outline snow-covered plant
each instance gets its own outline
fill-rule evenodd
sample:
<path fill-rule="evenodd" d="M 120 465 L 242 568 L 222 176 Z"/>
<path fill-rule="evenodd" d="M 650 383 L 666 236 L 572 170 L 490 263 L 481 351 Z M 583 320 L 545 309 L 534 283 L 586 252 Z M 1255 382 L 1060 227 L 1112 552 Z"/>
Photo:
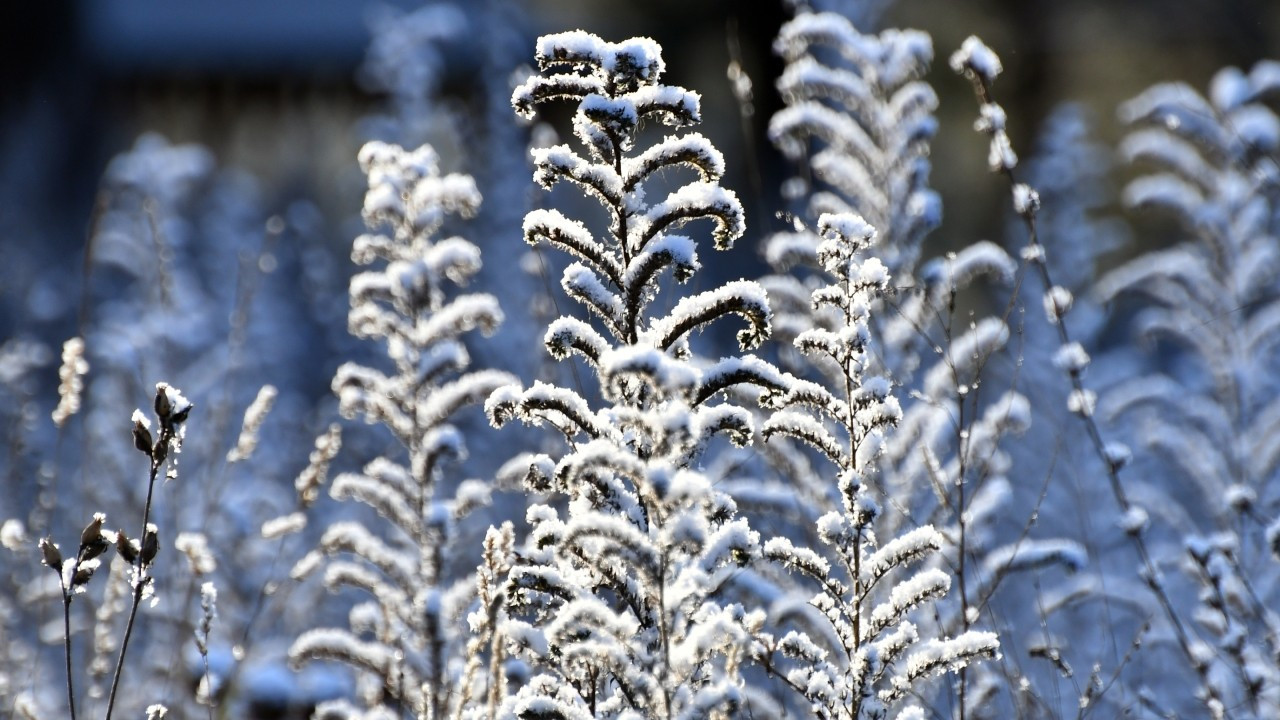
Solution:
<path fill-rule="evenodd" d="M 429 143 L 443 159 L 462 156 L 483 197 L 504 200 L 485 203 L 468 222 L 472 237 L 501 237 L 519 225 L 528 204 L 520 199 L 528 196 L 528 128 L 512 121 L 509 104 L 512 70 L 524 62 L 523 10 L 517 0 L 490 0 L 480 3 L 427 3 L 409 13 L 390 5 L 374 11 L 371 23 L 372 40 L 358 75 L 362 85 L 386 99 L 379 112 L 361 122 L 367 138 L 412 147 Z M 513 272 L 510 263 L 485 263 L 472 281 L 494 295 L 509 314 L 499 342 L 479 344 L 471 349 L 474 361 L 527 375 L 537 367 L 537 353 L 508 353 L 509 348 L 537 345 L 540 325 L 522 309 L 543 291 L 543 282 L 530 274 Z M 474 456 L 477 471 L 493 472 L 504 458 L 494 453 L 494 465 Z M 481 33 L 488 42 L 472 42 Z"/>
<path fill-rule="evenodd" d="M 181 450 L 188 417 L 193 406 L 178 390 L 163 382 L 157 384 L 153 407 L 159 434 L 153 436 L 151 419 L 140 410 L 134 410 L 132 437 L 134 446 L 149 459 L 149 470 L 139 538 L 130 539 L 124 531 L 114 532 L 104 527 L 107 515 L 96 512 L 81 533 L 76 554 L 64 558 L 59 546 L 49 537 L 42 538 L 38 544 L 43 564 L 56 573 L 63 603 L 63 641 L 68 709 L 71 718 L 76 718 L 77 702 L 74 687 L 77 674 L 74 668 L 71 611 L 73 598 L 84 593 L 106 554 L 113 546 L 130 569 L 131 600 L 128 618 L 121 637 L 105 713 L 108 720 L 112 715 L 120 682 L 126 667 L 126 655 L 139 609 L 144 601 L 155 597 L 153 565 L 160 546 L 158 531 L 152 520 L 152 502 L 157 481 L 163 469 L 166 481 L 177 477 L 177 455 Z"/>
<path fill-rule="evenodd" d="M 374 233 L 357 237 L 351 257 L 357 264 L 377 266 L 352 278 L 349 329 L 354 336 L 384 342 L 389 371 L 348 362 L 338 369 L 332 384 L 344 415 L 384 426 L 402 449 L 401 457 L 378 456 L 359 472 L 338 475 L 329 491 L 336 500 L 355 500 L 373 509 L 385 521 L 379 533 L 351 520 L 326 526 L 318 546 L 294 567 L 295 578 L 323 569 L 325 585 L 331 589 L 356 588 L 370 597 L 351 608 L 349 628 L 312 629 L 298 637 L 289 652 L 293 663 L 332 658 L 360 672 L 360 707 L 338 702 L 325 710 L 329 717 L 378 717 L 405 709 L 416 717 L 458 716 L 488 695 L 482 679 L 462 672 L 470 654 L 483 650 L 469 646 L 463 620 L 473 603 L 475 582 L 470 575 L 457 576 L 460 548 L 458 524 L 489 501 L 489 485 L 479 480 L 452 481 L 443 470 L 466 456 L 462 435 L 451 423 L 457 414 L 513 380 L 509 374 L 491 370 L 470 371 L 463 335 L 475 330 L 491 334 L 503 318 L 495 298 L 487 294 L 455 294 L 450 286 L 464 283 L 480 269 L 480 249 L 462 237 L 438 237 L 449 216 L 472 217 L 481 199 L 470 176 L 440 173 L 435 152 L 427 145 L 411 151 L 374 141 L 360 150 L 360 165 L 369 178 L 363 217 Z"/>
<path fill-rule="evenodd" d="M 1134 319 L 1141 337 L 1177 349 L 1156 373 L 1119 384 L 1101 406 L 1110 420 L 1129 419 L 1133 439 L 1165 462 L 1148 466 L 1162 478 L 1170 471 L 1187 482 L 1182 493 L 1138 483 L 1128 513 L 1150 519 L 1132 527 L 1135 536 L 1149 532 L 1152 545 L 1163 539 L 1159 521 L 1172 522 L 1177 531 L 1197 530 L 1186 541 L 1185 564 L 1200 587 L 1200 605 L 1194 612 L 1199 638 L 1192 638 L 1188 659 L 1200 675 L 1212 713 L 1239 717 L 1268 717 L 1280 711 L 1280 625 L 1272 609 L 1279 572 L 1274 554 L 1276 491 L 1280 467 L 1280 385 L 1276 381 L 1276 345 L 1280 337 L 1280 211 L 1276 199 L 1280 184 L 1275 155 L 1280 147 L 1280 119 L 1266 103 L 1280 96 L 1280 63 L 1265 61 L 1246 73 L 1231 67 L 1215 75 L 1207 98 L 1180 82 L 1156 85 L 1122 106 L 1121 117 L 1134 128 L 1119 147 L 1121 156 L 1145 168 L 1123 191 L 1128 207 L 1169 213 L 1186 233 L 1179 244 L 1140 256 L 1105 276 L 1097 288 L 1103 300 L 1145 298 Z"/>
<path fill-rule="evenodd" d="M 884 434 L 900 420 L 901 411 L 887 379 L 869 374 L 870 316 L 874 298 L 887 290 L 890 276 L 880 259 L 863 255 L 876 231 L 857 214 L 823 214 L 818 225 L 823 240 L 816 253 L 831 282 L 813 291 L 814 306 L 833 308 L 843 319 L 842 326 L 832 330 L 817 328 L 801 333 L 794 342 L 801 352 L 841 369 L 843 383 L 833 390 L 816 383 L 798 383 L 774 400 L 782 409 L 765 422 L 764 437 L 786 436 L 809 444 L 833 466 L 842 505 L 818 519 L 818 537 L 829 550 L 822 554 L 779 536 L 766 542 L 764 556 L 806 577 L 818 590 L 807 603 L 816 613 L 795 611 L 797 628 L 780 637 L 760 634 L 769 669 L 807 699 L 815 716 L 825 718 L 883 718 L 921 692 L 921 681 L 937 673 L 962 669 L 976 659 L 994 656 L 1000 646 L 993 632 L 966 631 L 954 637 L 922 637 L 915 618 L 950 590 L 951 576 L 935 566 L 908 572 L 911 566 L 927 562 L 946 542 L 932 525 L 922 525 L 881 544 L 875 533 L 882 510 L 871 487 L 876 480 L 876 461 Z"/>
<path fill-rule="evenodd" d="M 217 166 L 210 151 L 197 145 L 171 144 L 156 135 L 144 135 L 130 151 L 112 159 L 102 184 L 89 261 L 83 328 L 84 354 L 92 370 L 84 380 L 83 440 L 58 459 L 64 464 L 76 459 L 100 481 L 83 483 L 76 493 L 62 493 L 73 517 L 85 504 L 119 518 L 142 510 L 146 500 L 137 483 L 127 482 L 130 461 L 116 441 L 119 406 L 142 391 L 140 378 L 168 376 L 203 408 L 201 442 L 188 444 L 184 456 L 189 482 L 166 484 L 154 497 L 153 519 L 162 538 L 186 534 L 187 562 L 162 563 L 153 578 L 158 593 L 167 599 L 172 623 L 147 623 L 134 640 L 138 664 L 155 678 L 169 678 L 177 667 L 191 672 L 184 682 L 152 683 L 166 694 L 145 699 L 131 693 L 117 698 L 117 712 L 141 716 L 145 701 L 161 701 L 175 713 L 196 712 L 193 691 L 201 670 L 182 661 L 193 648 L 193 623 L 199 619 L 200 584 L 212 581 L 218 586 L 221 626 L 242 639 L 238 654 L 222 636 L 210 641 L 211 670 L 219 688 L 238 694 L 225 674 L 242 660 L 255 661 L 261 633 L 250 632 L 259 596 L 275 568 L 257 529 L 289 495 L 287 485 L 261 482 L 283 471 L 310 438 L 294 429 L 305 426 L 312 368 L 301 358 L 317 355 L 301 303 L 306 294 L 280 284 L 301 273 L 273 271 L 297 264 L 299 243 L 279 242 L 296 228 L 296 206 L 284 217 L 268 218 L 259 205 L 255 181 L 246 174 Z M 266 380 L 273 382 L 293 423 L 278 425 L 269 417 L 263 429 L 269 440 L 229 458 L 229 445 L 236 444 L 239 414 Z M 102 658 L 116 654 L 105 641 L 89 667 L 89 696 L 99 693 Z M 210 554 L 238 558 L 243 565 L 209 563 Z M 117 623 L 125 613 L 110 614 L 104 610 L 98 622 Z"/>
<path fill-rule="evenodd" d="M 743 280 L 682 298 L 661 277 L 685 283 L 700 269 L 693 238 L 674 232 L 690 222 L 711 221 L 715 248 L 725 250 L 744 232 L 743 211 L 735 195 L 720 185 L 724 159 L 707 138 L 693 133 L 664 137 L 648 147 L 637 147 L 643 125 L 686 127 L 699 122 L 699 95 L 661 82 L 664 65 L 657 43 L 644 37 L 610 44 L 581 30 L 541 37 L 536 45 L 539 69 L 512 96 L 517 113 L 532 117 L 543 103 L 564 99 L 577 104 L 572 127 L 586 154 L 562 144 L 534 151 L 535 181 L 548 188 L 564 180 L 598 200 L 610 222 L 597 232 L 557 210 L 534 210 L 524 220 L 525 239 L 567 252 L 577 260 L 563 271 L 564 292 L 585 309 L 585 317 L 560 317 L 547 328 L 545 346 L 556 359 L 579 358 L 593 372 L 600 393 L 539 383 L 501 389 L 486 406 L 496 427 L 514 420 L 554 428 L 569 445 L 558 459 L 542 454 L 526 464 L 529 489 L 565 498 L 564 508 L 535 504 L 528 511 L 530 534 L 509 576 L 510 614 L 502 630 L 535 674 L 504 706 L 503 717 L 722 717 L 743 702 L 739 669 L 748 648 L 747 629 L 761 615 L 719 600 L 718 591 L 757 554 L 757 535 L 735 513 L 733 502 L 697 470 L 699 457 L 716 434 L 738 444 L 751 440 L 751 418 L 745 409 L 714 399 L 726 389 L 747 383 L 775 389 L 783 382 L 776 370 L 752 356 L 728 357 L 707 364 L 695 359 L 690 334 L 735 313 L 748 323 L 736 336 L 743 350 L 755 347 L 770 333 L 770 313 L 762 288 Z"/>
<path fill-rule="evenodd" d="M 1207 99 L 1180 82 L 1155 86 L 1122 107 L 1122 117 L 1134 127 L 1119 149 L 1123 157 L 1149 168 L 1126 187 L 1123 200 L 1129 207 L 1170 213 L 1187 233 L 1182 243 L 1135 259 L 1104 277 L 1097 290 L 1106 301 L 1125 293 L 1139 293 L 1149 300 L 1135 319 L 1143 338 L 1171 343 L 1186 351 L 1185 361 L 1122 388 L 1109 412 L 1113 415 L 1143 406 L 1159 408 L 1143 426 L 1142 441 L 1175 463 L 1197 492 L 1190 505 L 1207 511 L 1200 519 L 1223 528 L 1241 519 L 1239 496 L 1254 495 L 1259 507 L 1270 507 L 1280 498 L 1273 484 L 1280 461 L 1280 408 L 1274 348 L 1280 337 L 1280 303 L 1276 302 L 1280 263 L 1280 215 L 1274 195 L 1280 183 L 1274 152 L 1280 147 L 1280 119 L 1262 102 L 1280 94 L 1280 63 L 1263 62 L 1247 75 L 1236 69 L 1222 70 L 1214 79 Z M 1187 402 L 1188 388 L 1198 393 L 1199 402 Z"/>
<path fill-rule="evenodd" d="M 765 281 L 778 306 L 780 334 L 793 336 L 811 326 L 837 330 L 846 320 L 829 308 L 812 306 L 809 294 L 826 283 L 817 253 L 822 239 L 805 227 L 825 212 L 855 212 L 878 230 L 869 250 L 903 286 L 870 300 L 877 310 L 868 320 L 872 332 L 871 368 L 925 398 L 904 408 L 904 426 L 886 452 L 896 488 L 932 493 L 932 485 L 953 486 L 933 473 L 922 447 L 928 447 L 936 465 L 960 451 L 947 447 L 956 431 L 974 422 L 1003 423 L 1009 411 L 980 418 L 977 388 L 988 358 L 1003 347 L 1010 333 L 998 318 L 974 319 L 966 330 L 953 326 L 957 295 L 978 277 L 1012 278 L 1015 263 L 993 243 L 981 242 L 918 267 L 921 239 L 941 221 L 941 202 L 928 185 L 930 144 L 936 125 L 932 112 L 937 102 L 933 90 L 919 79 L 933 57 L 930 37 L 917 31 L 888 30 L 876 36 L 859 33 L 844 17 L 830 13 L 802 13 L 781 29 L 775 49 L 789 61 L 779 86 L 787 106 L 771 121 L 771 137 L 790 158 L 806 162 L 820 185 L 808 191 L 804 180 L 790 180 L 787 187 L 808 201 L 795 231 L 769 237 L 765 256 L 778 273 Z M 985 461 L 998 476 L 1001 455 L 988 444 L 964 451 L 970 466 Z M 820 361 L 814 364 L 829 388 L 844 383 L 839 367 Z M 1015 395 L 985 406 L 1013 410 L 1023 405 Z M 984 435 L 993 440 L 1012 427 L 991 428 Z M 916 520 L 929 521 L 928 512 Z"/>
<path fill-rule="evenodd" d="M 801 163 L 801 175 L 783 188 L 800 203 L 795 230 L 770 237 L 764 254 L 778 274 L 766 279 L 778 316 L 779 333 L 803 341 L 813 327 L 837 336 L 849 332 L 849 319 L 833 304 L 810 299 L 833 281 L 819 256 L 825 240 L 807 227 L 827 212 L 856 212 L 879 230 L 858 248 L 897 281 L 867 295 L 865 374 L 883 377 L 912 399 L 904 404 L 898 430 L 863 450 L 879 457 L 877 479 L 862 490 L 893 510 L 877 518 L 876 530 L 884 537 L 904 536 L 922 526 L 934 526 L 941 539 L 944 559 L 959 581 L 954 601 L 937 604 L 940 635 L 963 634 L 987 607 L 1008 573 L 1036 566 L 1025 561 L 1032 556 L 1064 559 L 1074 571 L 1084 554 L 1069 542 L 1027 539 L 1024 521 L 1032 510 L 1006 521 L 1014 498 L 1010 459 L 1002 443 L 1028 427 L 1029 401 L 1013 387 L 992 393 L 991 363 L 1005 352 L 1012 333 L 1004 316 L 960 315 L 958 308 L 971 305 L 972 285 L 984 277 L 999 283 L 1013 281 L 1018 265 L 997 245 L 984 241 L 920 264 L 922 239 L 941 222 L 941 202 L 928 185 L 930 145 L 935 131 L 935 93 L 922 79 L 934 54 L 929 36 L 917 31 L 886 30 L 878 35 L 861 34 L 843 17 L 830 13 L 802 13 L 782 28 L 775 48 L 789 63 L 779 84 L 786 106 L 771 122 L 771 136 L 787 156 Z M 778 446 L 765 454 L 790 487 L 793 477 L 808 478 L 796 484 L 824 510 L 840 507 L 834 483 L 815 485 L 809 457 Z M 787 365 L 839 396 L 850 387 L 845 368 L 816 352 L 814 357 Z M 740 492 L 735 484 L 735 496 L 788 498 L 786 493 Z M 967 670 L 960 673 L 961 703 L 982 703 L 966 696 Z M 1071 552 L 1038 554 L 1042 542 Z"/>
<path fill-rule="evenodd" d="M 778 337 L 789 342 L 796 333 L 816 324 L 840 323 L 839 319 L 810 309 L 810 293 L 825 281 L 815 277 L 806 282 L 796 269 L 819 269 L 815 253 L 819 241 L 810 228 L 822 213 L 857 213 L 877 229 L 877 254 L 894 278 L 912 277 L 924 237 L 941 222 L 941 202 L 928 184 L 930 144 L 937 126 L 933 114 L 937 101 L 933 88 L 921 80 L 932 58 L 931 38 L 919 31 L 886 30 L 879 35 L 861 34 L 842 14 L 802 12 L 782 27 L 773 49 L 788 63 L 777 85 L 786 106 L 770 120 L 769 138 L 798 168 L 798 175 L 784 183 L 783 192 L 796 206 L 796 231 L 772 234 L 765 243 L 764 257 L 778 273 L 764 280 L 777 314 Z M 915 352 L 875 353 L 898 383 L 919 362 Z M 877 342 L 911 342 L 919 335 L 910 331 L 878 335 Z M 879 314 L 871 320 L 873 327 L 884 321 Z"/>
<path fill-rule="evenodd" d="M 914 267 L 923 237 L 940 223 L 941 211 L 938 195 L 928 187 L 930 144 L 937 129 L 933 113 L 938 101 L 932 88 L 920 79 L 933 57 L 930 37 L 921 31 L 889 29 L 878 35 L 860 34 L 848 19 L 835 13 L 801 13 L 782 27 L 773 49 L 788 63 L 777 85 L 786 106 L 775 114 L 769 124 L 769 137 L 791 161 L 801 163 L 802 175 L 789 182 L 784 192 L 805 203 L 810 222 L 823 213 L 857 213 L 878 230 L 883 264 L 895 276 Z M 800 247 L 788 247 L 786 235 L 770 240 L 769 258 L 774 265 L 784 261 L 790 251 L 812 256 L 813 248 L 799 237 Z"/>

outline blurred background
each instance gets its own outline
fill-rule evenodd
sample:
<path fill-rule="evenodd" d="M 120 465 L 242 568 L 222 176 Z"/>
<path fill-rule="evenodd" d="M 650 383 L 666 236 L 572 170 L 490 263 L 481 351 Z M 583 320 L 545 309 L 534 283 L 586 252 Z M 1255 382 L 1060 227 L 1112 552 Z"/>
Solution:
<path fill-rule="evenodd" d="M 264 208 L 282 208 L 301 198 L 313 203 L 333 233 L 315 239 L 343 249 L 350 238 L 341 228 L 357 213 L 361 183 L 354 159 L 360 141 L 376 133 L 367 118 L 388 108 L 398 90 L 370 76 L 367 58 L 375 30 L 422 3 L 379 0 L 178 0 L 174 2 L 60 0 L 36 3 L 4 3 L 0 10 L 0 247 L 4 249 L 0 291 L 6 299 L 0 336 L 26 333 L 68 335 L 67 313 L 101 178 L 111 158 L 131 147 L 140 133 L 157 131 L 172 143 L 198 143 L 208 148 L 219 166 L 248 172 L 257 180 Z M 935 241 L 959 243 L 1000 232 L 994 184 L 970 180 L 983 172 L 984 145 L 969 129 L 974 110 L 968 87 L 945 69 L 945 57 L 970 33 L 980 34 L 1004 59 L 1007 71 L 998 88 L 1009 113 L 1016 147 L 1027 149 L 1047 112 L 1068 98 L 1087 105 L 1104 140 L 1115 137 L 1114 107 L 1155 81 L 1180 78 L 1200 89 L 1222 65 L 1248 66 L 1280 48 L 1280 5 L 1266 0 L 985 0 L 959 3 L 942 0 L 904 0 L 894 3 L 836 2 L 868 26 L 917 27 L 934 35 L 936 86 L 942 99 L 934 181 L 944 198 L 947 222 Z M 778 157 L 763 139 L 763 127 L 778 103 L 771 84 L 781 65 L 769 50 L 773 35 L 789 13 L 782 3 L 720 0 L 528 0 L 524 2 L 460 0 L 452 5 L 462 20 L 457 28 L 441 28 L 430 52 L 437 53 L 431 95 L 442 105 L 475 107 L 491 100 L 480 91 L 476 73 L 495 72 L 492 45 L 499 37 L 514 45 L 500 48 L 512 71 L 531 59 L 533 39 L 540 33 L 580 27 L 613 39 L 644 34 L 657 39 L 665 51 L 671 80 L 703 93 L 707 121 L 702 131 L 726 152 L 733 175 L 728 181 L 745 199 L 759 195 L 768 208 L 776 197 Z M 744 121 L 725 74 L 735 53 L 752 82 L 755 112 Z M 445 167 L 465 170 L 466 160 L 444 147 Z M 771 213 L 753 212 L 757 232 Z"/>
<path fill-rule="evenodd" d="M 292 509 L 294 478 L 317 435 L 337 416 L 328 383 L 339 363 L 378 355 L 346 334 L 349 247 L 359 233 L 364 180 L 356 153 L 367 139 L 435 145 L 446 171 L 474 173 L 485 200 L 480 216 L 463 231 L 486 252 L 482 287 L 499 293 L 509 318 L 500 365 L 531 379 L 543 361 L 539 328 L 553 311 L 543 291 L 556 275 L 527 262 L 519 222 L 528 208 L 564 199 L 535 188 L 526 162 L 528 144 L 550 142 L 552 128 L 519 124 L 508 104 L 512 85 L 526 77 L 537 35 L 581 27 L 611 40 L 646 34 L 663 46 L 668 81 L 702 93 L 705 134 L 723 151 L 730 171 L 724 182 L 745 201 L 750 229 L 734 253 L 714 256 L 702 281 L 763 274 L 757 241 L 783 226 L 778 188 L 791 172 L 764 136 L 769 118 L 781 105 L 772 84 L 783 67 L 770 46 L 790 11 L 783 1 L 679 0 L 463 0 L 422 3 L 405 0 L 110 0 L 0 3 L 0 427 L 0 479 L 11 514 L 36 506 L 30 528 L 70 538 L 91 510 L 129 508 L 137 464 L 124 421 L 160 378 L 172 381 L 206 412 L 208 432 L 183 460 L 190 472 L 217 475 L 208 483 L 174 483 L 168 528 L 217 525 L 237 543 L 235 573 L 220 590 L 258 620 L 258 593 L 272 581 L 276 562 L 255 538 L 262 520 Z M 924 255 L 1007 234 L 1007 187 L 988 178 L 986 141 L 971 129 L 977 112 L 970 85 L 947 69 L 946 58 L 969 34 L 978 34 L 1004 59 L 1005 73 L 996 86 L 1018 152 L 1029 158 L 1046 119 L 1066 100 L 1080 104 L 1101 144 L 1112 147 L 1121 134 L 1115 107 L 1157 81 L 1182 80 L 1202 92 L 1216 70 L 1280 54 L 1280 3 L 1267 0 L 867 0 L 814 3 L 853 16 L 861 29 L 910 26 L 932 34 L 936 61 L 929 80 L 940 97 L 931 182 L 942 196 L 944 219 Z M 264 382 L 278 386 L 281 397 L 252 470 L 217 470 L 243 410 Z M 73 335 L 85 337 L 89 364 L 84 416 L 55 434 L 48 415 L 58 397 L 58 348 Z M 1105 191 L 1097 210 L 1136 238 L 1127 255 L 1176 240 L 1171 227 L 1124 215 Z M 344 440 L 345 464 L 377 455 L 387 438 L 353 433 Z M 57 495 L 58 474 L 98 480 L 81 493 Z M 288 627 L 261 656 L 279 657 L 290 636 Z M 736 95 L 729 68 L 740 70 Z"/>

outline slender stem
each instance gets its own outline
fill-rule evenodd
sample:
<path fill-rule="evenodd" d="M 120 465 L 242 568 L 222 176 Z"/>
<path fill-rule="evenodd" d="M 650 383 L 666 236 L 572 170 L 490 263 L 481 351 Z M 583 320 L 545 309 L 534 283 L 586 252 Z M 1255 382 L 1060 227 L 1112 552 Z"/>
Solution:
<path fill-rule="evenodd" d="M 1160 578 L 1159 572 L 1140 530 L 1127 533 L 1140 560 L 1143 579 L 1156 598 L 1173 629 L 1179 647 L 1202 683 L 1205 703 L 1222 702 L 1219 692 L 1210 680 L 1208 666 L 1193 653 L 1191 634 L 1176 609 Z M 1091 412 L 1078 412 L 1095 453 L 1103 463 L 1115 502 L 1122 513 L 1128 513 L 1133 507 L 1121 483 L 1119 473 L 1120 465 L 1109 457 L 1100 427 Z M 1028 247 L 1041 250 L 1041 260 L 1030 262 L 1036 269 L 1046 291 L 1054 287 L 1049 269 L 1043 257 L 1043 247 L 1039 241 L 1036 215 L 1033 211 L 1021 214 L 1028 235 L 1027 242 Z M 980 103 L 994 104 L 987 79 L 971 73 L 970 78 Z M 1064 318 L 1059 318 L 1055 325 L 1061 346 L 1070 345 L 1072 339 Z M 1080 372 L 1071 370 L 1068 374 L 1073 392 L 1083 394 L 1086 390 Z M 1017 186 L 1017 176 L 1012 168 L 1005 167 L 1000 171 L 1012 188 Z M 1231 718 L 1230 710 L 1223 709 L 1223 717 Z"/>
<path fill-rule="evenodd" d="M 72 649 L 70 627 L 70 608 L 72 596 L 63 584 L 62 588 L 64 611 L 64 653 L 66 666 L 68 702 L 71 720 L 76 720 L 76 705 L 73 686 L 72 659 L 71 657 Z"/>
<path fill-rule="evenodd" d="M 136 575 L 134 579 L 133 598 L 112 681 L 107 708 L 104 720 L 111 719 L 119 683 L 123 669 L 128 645 L 146 584 L 145 569 L 142 559 L 142 545 L 145 541 L 153 499 L 155 482 L 164 460 L 156 460 L 159 448 L 166 448 L 173 434 L 172 427 L 166 423 L 163 427 L 159 437 L 152 449 L 147 496 L 143 512 L 142 531 L 139 536 L 139 553 L 135 563 Z"/>
<path fill-rule="evenodd" d="M 201 653 L 204 670 L 204 679 L 207 703 L 206 706 L 209 720 L 213 720 L 213 713 L 216 699 L 211 677 L 207 651 Z"/>

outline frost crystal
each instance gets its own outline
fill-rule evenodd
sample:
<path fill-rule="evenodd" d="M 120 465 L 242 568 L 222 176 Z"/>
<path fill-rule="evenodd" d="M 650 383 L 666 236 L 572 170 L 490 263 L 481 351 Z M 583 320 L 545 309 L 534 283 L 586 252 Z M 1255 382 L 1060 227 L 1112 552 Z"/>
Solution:
<path fill-rule="evenodd" d="M 976 36 L 969 36 L 962 44 L 961 48 L 950 57 L 949 63 L 951 68 L 958 73 L 970 72 L 975 74 L 986 84 L 990 85 L 1003 70 L 1002 65 L 997 55 Z"/>

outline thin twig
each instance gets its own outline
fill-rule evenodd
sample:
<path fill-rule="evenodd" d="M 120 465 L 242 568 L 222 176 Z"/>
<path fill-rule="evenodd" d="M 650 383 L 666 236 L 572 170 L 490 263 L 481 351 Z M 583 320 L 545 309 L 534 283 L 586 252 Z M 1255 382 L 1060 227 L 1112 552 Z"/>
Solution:
<path fill-rule="evenodd" d="M 72 597 L 66 586 L 65 581 L 60 578 L 63 597 L 64 614 L 64 653 L 66 666 L 68 703 L 71 720 L 76 720 L 76 705 L 73 684 L 73 676 L 71 655 L 72 651 L 70 624 L 70 609 Z"/>
<path fill-rule="evenodd" d="M 155 482 L 167 455 L 167 446 L 173 436 L 173 426 L 166 418 L 162 423 L 160 437 L 152 448 L 147 495 L 143 514 L 142 531 L 139 537 L 138 555 L 135 561 L 134 589 L 130 612 L 126 625 L 111 685 L 106 713 L 103 720 L 110 720 L 113 710 L 129 642 L 148 578 L 146 574 L 147 566 L 144 562 L 142 549 L 145 544 L 152 506 Z M 124 543 L 130 542 L 125 538 Z"/>

